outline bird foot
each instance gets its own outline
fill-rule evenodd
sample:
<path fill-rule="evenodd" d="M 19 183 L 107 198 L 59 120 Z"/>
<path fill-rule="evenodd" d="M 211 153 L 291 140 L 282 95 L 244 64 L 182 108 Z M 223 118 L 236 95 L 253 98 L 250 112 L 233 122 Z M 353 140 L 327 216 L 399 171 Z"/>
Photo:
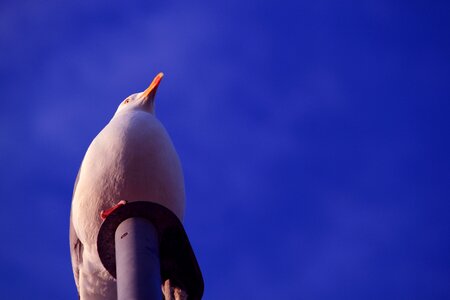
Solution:
<path fill-rule="evenodd" d="M 170 280 L 168 278 L 161 287 L 164 296 L 164 300 L 187 300 L 188 296 L 186 292 L 180 288 L 172 284 Z"/>
<path fill-rule="evenodd" d="M 113 212 L 120 207 L 126 204 L 128 202 L 125 200 L 120 200 L 117 204 L 106 210 L 102 210 L 100 213 L 100 217 L 103 221 Z"/>

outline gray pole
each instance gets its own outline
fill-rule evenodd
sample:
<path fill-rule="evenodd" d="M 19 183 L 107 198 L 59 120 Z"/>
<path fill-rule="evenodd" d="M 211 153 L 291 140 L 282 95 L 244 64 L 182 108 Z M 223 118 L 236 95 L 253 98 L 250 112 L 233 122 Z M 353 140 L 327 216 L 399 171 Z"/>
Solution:
<path fill-rule="evenodd" d="M 204 283 L 200 268 L 184 228 L 177 216 L 164 206 L 148 201 L 133 201 L 117 208 L 111 212 L 101 225 L 97 239 L 97 249 L 102 264 L 112 277 L 117 278 L 118 300 L 158 300 L 162 299 L 161 283 L 170 280 L 170 286 L 179 288 L 188 295 L 190 300 L 200 300 L 203 294 Z"/>
<path fill-rule="evenodd" d="M 162 300 L 159 250 L 158 234 L 156 228 L 146 219 L 139 217 L 133 217 L 127 219 L 120 223 L 115 232 L 115 243 L 116 263 L 118 300 Z"/>

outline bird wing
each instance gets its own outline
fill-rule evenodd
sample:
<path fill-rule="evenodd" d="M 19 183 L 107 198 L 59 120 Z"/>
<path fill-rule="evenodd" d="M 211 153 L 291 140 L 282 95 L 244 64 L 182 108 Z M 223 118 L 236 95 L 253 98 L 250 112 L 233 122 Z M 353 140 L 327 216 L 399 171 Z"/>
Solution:
<path fill-rule="evenodd" d="M 79 284 L 79 266 L 82 262 L 83 246 L 76 233 L 72 220 L 72 212 L 70 215 L 70 227 L 69 232 L 70 246 L 70 250 L 72 266 L 75 282 L 79 294 L 80 289 Z M 80 170 L 77 175 L 74 187 L 73 194 L 75 194 L 76 189 L 80 174 Z"/>

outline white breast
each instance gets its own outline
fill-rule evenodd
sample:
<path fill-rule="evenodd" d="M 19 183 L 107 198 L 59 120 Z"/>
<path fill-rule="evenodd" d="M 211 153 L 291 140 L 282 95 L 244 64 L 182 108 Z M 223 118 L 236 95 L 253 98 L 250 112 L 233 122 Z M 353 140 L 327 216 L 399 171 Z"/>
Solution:
<path fill-rule="evenodd" d="M 98 231 L 101 224 L 100 211 L 111 207 L 120 200 L 135 201 L 140 200 L 156 202 L 163 205 L 173 211 L 181 221 L 184 215 L 185 202 L 184 183 L 182 171 L 178 156 L 166 131 L 160 122 L 151 114 L 141 111 L 130 111 L 115 116 L 111 121 L 98 135 L 91 144 L 84 158 L 72 204 L 72 214 L 74 227 L 78 237 L 85 246 L 95 245 Z"/>

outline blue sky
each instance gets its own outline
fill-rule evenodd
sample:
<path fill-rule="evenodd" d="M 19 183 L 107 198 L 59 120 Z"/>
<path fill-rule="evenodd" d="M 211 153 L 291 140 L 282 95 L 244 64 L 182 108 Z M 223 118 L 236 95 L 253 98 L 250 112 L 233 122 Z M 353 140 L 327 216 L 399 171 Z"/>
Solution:
<path fill-rule="evenodd" d="M 450 106 L 450 4 L 445 1 L 223 1 L 158 1 L 131 1 L 121 4 L 108 1 L 1 1 L 0 6 L 0 88 L 3 100 L 0 111 L 0 184 L 3 206 L 0 212 L 0 264 L 0 293 L 4 299 L 76 299 L 68 247 L 68 225 L 72 188 L 80 162 L 91 140 L 111 118 L 119 102 L 132 93 L 144 90 L 158 71 L 166 73 L 156 99 L 157 114 L 169 132 L 181 158 L 185 174 L 187 203 L 185 226 L 205 277 L 205 299 L 448 299 L 450 295 L 450 234 L 448 113 Z"/>

